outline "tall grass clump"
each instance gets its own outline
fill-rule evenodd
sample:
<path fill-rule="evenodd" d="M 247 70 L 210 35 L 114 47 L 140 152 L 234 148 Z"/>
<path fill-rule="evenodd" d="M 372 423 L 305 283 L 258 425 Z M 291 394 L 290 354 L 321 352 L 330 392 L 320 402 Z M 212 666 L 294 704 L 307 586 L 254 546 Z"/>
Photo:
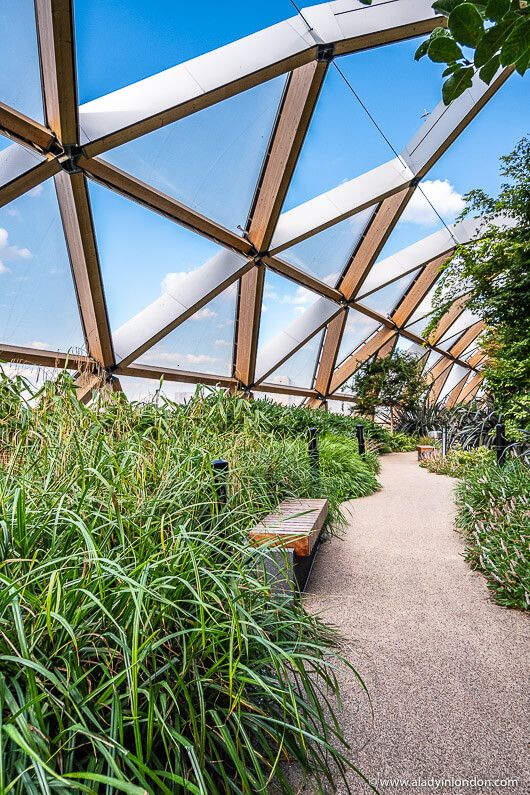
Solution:
<path fill-rule="evenodd" d="M 458 510 L 456 524 L 467 540 L 466 557 L 472 567 L 486 575 L 493 597 L 498 604 L 530 611 L 530 483 L 528 466 L 516 459 L 511 459 L 503 467 L 493 463 L 468 468 L 463 479 L 457 486 L 456 495 Z"/>
<path fill-rule="evenodd" d="M 287 760 L 311 774 L 319 787 L 343 777 L 351 766 L 336 715 L 339 693 L 335 676 L 337 635 L 320 620 L 306 613 L 300 601 L 272 596 L 261 562 L 264 552 L 250 552 L 247 529 L 282 498 L 329 492 L 335 517 L 344 486 L 324 464 L 318 485 L 309 468 L 305 438 L 274 435 L 249 402 L 221 395 L 198 396 L 186 406 L 129 404 L 118 395 L 90 408 L 80 405 L 67 375 L 33 395 L 25 382 L 0 377 L 0 623 L 0 793 L 20 795 L 47 793 L 164 793 L 266 793 L 272 785 L 285 794 L 293 791 L 284 772 Z M 228 501 L 223 508 L 217 500 L 211 462 L 218 455 L 229 460 Z"/>

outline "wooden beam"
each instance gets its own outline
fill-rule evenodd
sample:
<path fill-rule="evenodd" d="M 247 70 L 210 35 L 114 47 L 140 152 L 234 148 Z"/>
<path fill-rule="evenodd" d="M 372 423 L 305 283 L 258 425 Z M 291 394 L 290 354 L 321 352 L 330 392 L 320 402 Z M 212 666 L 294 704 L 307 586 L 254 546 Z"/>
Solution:
<path fill-rule="evenodd" d="M 340 304 L 344 302 L 343 295 L 336 289 L 308 273 L 287 262 L 276 257 L 265 255 L 262 260 L 270 269 L 290 279 L 300 285 L 331 299 Z"/>
<path fill-rule="evenodd" d="M 468 379 L 470 375 L 468 371 L 463 377 L 453 388 L 450 392 L 445 402 L 446 408 L 451 408 L 456 405 L 459 401 L 459 396 L 462 391 L 464 386 Z"/>
<path fill-rule="evenodd" d="M 292 72 L 286 88 L 252 206 L 247 227 L 247 238 L 258 253 L 264 253 L 268 248 L 284 202 L 328 66 L 326 62 L 313 61 Z M 254 381 L 265 273 L 265 269 L 260 267 L 253 269 L 241 278 L 239 292 L 236 331 L 234 371 L 237 379 L 245 386 L 250 386 Z"/>
<path fill-rule="evenodd" d="M 21 346 L 17 346 L 0 343 L 0 360 L 8 362 L 27 364 L 53 368 L 77 370 L 85 370 L 93 367 L 94 363 L 90 357 L 76 354 L 37 349 Z"/>
<path fill-rule="evenodd" d="M 433 330 L 428 339 L 428 343 L 433 346 L 443 337 L 450 327 L 457 319 L 464 310 L 469 297 L 469 293 L 455 300 L 451 307 L 443 316 L 434 330 Z"/>
<path fill-rule="evenodd" d="M 10 137 L 23 144 L 43 151 L 47 151 L 55 141 L 55 136 L 51 130 L 16 110 L 0 102 L 0 130 Z"/>
<path fill-rule="evenodd" d="M 400 327 L 404 327 L 424 299 L 439 277 L 441 269 L 447 260 L 449 255 L 445 254 L 427 263 L 418 277 L 409 289 L 394 312 L 391 316 L 392 320 Z"/>
<path fill-rule="evenodd" d="M 347 300 L 354 298 L 379 255 L 414 192 L 414 187 L 407 187 L 384 200 L 379 206 L 373 216 L 366 230 L 360 243 L 352 255 L 339 285 L 339 289 Z"/>
<path fill-rule="evenodd" d="M 472 355 L 468 359 L 468 363 L 470 367 L 474 368 L 478 366 L 486 357 L 486 355 L 483 351 L 479 349 Z"/>
<path fill-rule="evenodd" d="M 484 321 L 478 321 L 469 327 L 459 339 L 457 339 L 450 349 L 451 353 L 454 357 L 459 357 L 483 331 L 485 327 Z"/>
<path fill-rule="evenodd" d="M 29 170 L 0 187 L 0 207 L 4 206 L 13 201 L 59 172 L 60 166 L 56 159 L 49 159 L 39 163 Z"/>
<path fill-rule="evenodd" d="M 229 247 L 246 255 L 252 255 L 252 246 L 246 239 L 234 233 L 179 202 L 175 199 L 142 182 L 131 175 L 97 158 L 91 159 L 81 155 L 76 164 L 88 175 L 99 183 L 188 228 L 215 241 L 221 245 Z"/>
<path fill-rule="evenodd" d="M 315 389 L 320 395 L 324 397 L 328 395 L 338 353 L 343 336 L 347 320 L 348 312 L 346 308 L 330 321 L 327 327 L 323 341 L 319 364 L 317 368 L 315 383 Z"/>
<path fill-rule="evenodd" d="M 432 405 L 436 404 L 439 398 L 441 392 L 454 365 L 453 363 L 442 359 L 441 362 L 437 363 L 431 372 L 433 376 L 433 381 L 428 396 L 429 403 Z M 439 364 L 440 366 L 440 373 L 436 369 Z"/>
<path fill-rule="evenodd" d="M 72 0 L 35 0 L 36 14 L 44 93 L 44 100 L 47 124 L 54 133 L 63 146 L 79 144 L 78 123 L 77 82 L 76 75 L 74 33 Z"/>
<path fill-rule="evenodd" d="M 471 401 L 475 397 L 476 393 L 480 387 L 483 379 L 483 372 L 479 372 L 474 375 L 464 387 L 459 397 L 459 402 L 465 404 Z"/>
<path fill-rule="evenodd" d="M 381 348 L 395 333 L 394 329 L 382 328 L 364 343 L 334 371 L 330 387 L 330 393 L 334 393 L 341 386 L 355 373 L 358 368 Z"/>
<path fill-rule="evenodd" d="M 393 336 L 395 337 L 389 339 L 379 350 L 376 355 L 376 358 L 381 359 L 390 356 L 392 352 L 397 341 L 397 335 Z"/>
<path fill-rule="evenodd" d="M 62 170 L 55 178 L 58 200 L 69 253 L 76 292 L 89 355 L 104 368 L 112 367 L 115 362 L 103 284 L 98 255 L 86 179 L 82 173 L 69 174 Z"/>
<path fill-rule="evenodd" d="M 237 386 L 237 381 L 233 378 L 225 376 L 217 376 L 204 373 L 181 370 L 168 369 L 160 367 L 141 364 L 133 363 L 125 366 L 119 365 L 112 371 L 116 375 L 128 376 L 159 380 L 162 376 L 166 381 L 194 384 L 202 384 L 210 386 L 220 386 L 229 388 Z"/>
<path fill-rule="evenodd" d="M 257 251 L 261 253 L 268 250 L 301 150 L 328 67 L 327 61 L 313 61 L 293 71 L 288 81 L 267 155 L 250 214 L 248 226 L 248 236 Z"/>

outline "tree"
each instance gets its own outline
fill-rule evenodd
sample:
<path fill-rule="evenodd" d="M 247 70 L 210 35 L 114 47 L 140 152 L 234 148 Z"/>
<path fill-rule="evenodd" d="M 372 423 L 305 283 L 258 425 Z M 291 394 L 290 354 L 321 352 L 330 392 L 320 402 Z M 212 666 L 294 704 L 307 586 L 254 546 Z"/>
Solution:
<path fill-rule="evenodd" d="M 500 67 L 513 66 L 523 76 L 530 66 L 530 2 L 526 0 L 487 0 L 483 2 L 467 0 L 438 0 L 432 4 L 433 10 L 445 17 L 447 27 L 437 27 L 416 51 L 415 60 L 427 56 L 434 62 L 447 64 L 443 75 L 445 79 L 442 91 L 443 101 L 447 105 L 469 88 L 476 71 L 485 83 L 489 84 Z M 366 4 L 371 4 L 372 0 L 360 0 Z"/>
<path fill-rule="evenodd" d="M 466 196 L 467 206 L 462 215 L 479 215 L 484 217 L 484 223 L 477 238 L 466 245 L 459 245 L 444 268 L 433 298 L 434 315 L 424 333 L 427 338 L 455 298 L 469 291 L 468 307 L 484 320 L 486 327 L 479 344 L 489 358 L 484 373 L 484 383 L 494 398 L 497 409 L 518 427 L 530 427 L 530 150 L 530 139 L 524 137 L 512 153 L 501 158 L 501 174 L 507 181 L 503 183 L 498 198 L 492 198 L 481 190 L 473 190 Z M 491 223 L 502 218 L 506 221 L 501 227 Z"/>
<path fill-rule="evenodd" d="M 389 409 L 391 430 L 393 430 L 395 408 L 410 410 L 416 407 L 427 391 L 428 386 L 422 372 L 423 368 L 420 359 L 412 354 L 403 352 L 399 352 L 383 358 L 377 358 L 362 365 L 355 375 L 351 386 L 357 402 L 357 411 L 361 414 L 373 417 L 378 409 L 385 408 Z"/>

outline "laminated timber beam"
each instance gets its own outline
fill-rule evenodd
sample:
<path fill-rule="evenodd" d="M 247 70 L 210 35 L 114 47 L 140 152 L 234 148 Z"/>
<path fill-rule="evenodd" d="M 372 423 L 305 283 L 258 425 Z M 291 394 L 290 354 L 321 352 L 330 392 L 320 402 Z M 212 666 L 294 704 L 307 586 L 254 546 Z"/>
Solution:
<path fill-rule="evenodd" d="M 451 408 L 455 406 L 459 401 L 459 397 L 465 385 L 469 378 L 470 373 L 466 373 L 460 381 L 453 388 L 450 392 L 445 402 L 446 408 Z"/>
<path fill-rule="evenodd" d="M 46 152 L 51 148 L 55 141 L 55 135 L 51 130 L 16 110 L 0 102 L 0 130 L 9 137 L 24 145 L 34 147 L 41 151 Z"/>
<path fill-rule="evenodd" d="M 316 60 L 323 51 L 341 55 L 429 33 L 436 27 L 445 24 L 443 17 L 435 15 L 428 0 L 409 0 L 406 4 L 376 0 L 368 7 L 353 0 L 336 0 L 303 9 L 303 16 L 296 16 L 85 104 L 80 109 L 81 124 L 87 135 L 86 152 L 90 157 L 124 143 Z"/>
<path fill-rule="evenodd" d="M 81 155 L 77 161 L 77 166 L 93 179 L 101 184 L 182 225 L 220 244 L 246 255 L 252 256 L 252 247 L 247 240 L 184 205 L 173 198 L 150 186 L 131 175 L 98 158 L 88 158 Z"/>
<path fill-rule="evenodd" d="M 58 200 L 64 228 L 81 318 L 89 354 L 103 369 L 114 366 L 115 360 L 95 237 L 86 179 L 82 173 L 69 174 L 62 170 L 55 178 Z"/>
<path fill-rule="evenodd" d="M 428 396 L 428 400 L 431 405 L 433 405 L 437 403 L 442 390 L 454 365 L 453 362 L 442 359 L 430 372 L 432 380 Z"/>
<path fill-rule="evenodd" d="M 315 381 L 315 388 L 320 397 L 309 402 L 310 407 L 315 408 L 322 405 L 329 392 L 334 369 L 336 365 L 336 361 L 346 325 L 348 312 L 346 308 L 328 323 L 321 349 L 319 362 L 317 366 Z"/>
<path fill-rule="evenodd" d="M 449 329 L 462 313 L 465 309 L 469 295 L 467 294 L 455 300 L 452 305 L 440 320 L 435 328 L 431 333 L 428 339 L 428 343 L 434 348 L 440 339 L 441 340 Z"/>
<path fill-rule="evenodd" d="M 91 369 L 94 365 L 93 360 L 87 356 L 70 353 L 51 351 L 19 346 L 9 345 L 4 343 L 0 343 L 0 361 L 15 363 L 35 365 L 43 367 L 77 370 L 86 370 Z"/>
<path fill-rule="evenodd" d="M 0 188 L 0 207 L 4 206 L 18 198 L 25 193 L 31 190 L 60 171 L 60 166 L 56 159 L 46 159 L 33 165 L 29 169 L 15 175 L 7 180 Z"/>
<path fill-rule="evenodd" d="M 463 352 L 469 347 L 477 337 L 481 334 L 485 327 L 484 321 L 477 321 L 466 330 L 459 339 L 456 340 L 450 349 L 452 355 L 456 358 L 460 357 Z"/>
<path fill-rule="evenodd" d="M 429 262 L 423 269 L 418 277 L 409 289 L 397 307 L 391 315 L 391 319 L 400 327 L 404 327 L 434 285 L 438 278 L 441 270 L 449 256 L 445 254 Z"/>
<path fill-rule="evenodd" d="M 328 65 L 325 60 L 312 62 L 293 71 L 289 78 L 274 129 L 268 152 L 260 178 L 247 226 L 247 237 L 257 254 L 267 251 L 283 205 L 322 85 Z M 238 299 L 234 370 L 236 378 L 246 387 L 254 383 L 259 330 L 265 275 L 265 268 L 257 266 L 241 278 Z"/>
<path fill-rule="evenodd" d="M 44 93 L 44 101 L 47 125 L 53 132 L 63 147 L 75 145 L 79 142 L 78 133 L 78 121 L 77 82 L 75 70 L 75 58 L 73 12 L 73 0 L 35 0 L 39 45 Z"/>
<path fill-rule="evenodd" d="M 477 392 L 481 385 L 483 379 L 483 375 L 480 371 L 472 377 L 464 387 L 459 397 L 459 402 L 465 404 L 470 402 L 475 396 Z"/>

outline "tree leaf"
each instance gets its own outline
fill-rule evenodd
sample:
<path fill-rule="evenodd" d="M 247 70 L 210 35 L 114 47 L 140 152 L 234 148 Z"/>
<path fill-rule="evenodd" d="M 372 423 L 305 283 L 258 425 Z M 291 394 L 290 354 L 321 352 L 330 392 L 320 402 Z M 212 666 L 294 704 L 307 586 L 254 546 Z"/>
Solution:
<path fill-rule="evenodd" d="M 449 15 L 455 7 L 466 1 L 464 0 L 437 0 L 437 2 L 434 2 L 432 6 L 433 10 L 446 16 L 450 16 Z"/>
<path fill-rule="evenodd" d="M 430 38 L 422 42 L 415 52 L 414 58 L 417 62 L 421 58 L 427 54 L 428 48 L 431 42 Z"/>
<path fill-rule="evenodd" d="M 476 7 L 471 2 L 465 2 L 459 5 L 450 13 L 448 23 L 451 32 L 456 40 L 461 44 L 465 46 L 476 47 L 479 43 L 484 33 L 483 23 L 480 15 Z"/>
<path fill-rule="evenodd" d="M 444 63 L 449 63 L 457 60 L 463 57 L 463 53 L 457 43 L 452 38 L 446 37 L 438 37 L 431 41 L 430 41 L 427 53 L 429 57 L 433 62 Z"/>
<path fill-rule="evenodd" d="M 489 84 L 496 73 L 499 67 L 500 63 L 500 55 L 495 55 L 480 69 L 479 74 L 480 79 L 487 84 Z"/>
<path fill-rule="evenodd" d="M 505 66 L 514 64 L 522 58 L 530 47 L 530 18 L 521 18 L 513 26 L 502 47 L 500 58 L 501 64 Z"/>
<path fill-rule="evenodd" d="M 487 19 L 494 21 L 500 21 L 503 17 L 510 9 L 511 4 L 510 0 L 489 0 L 486 7 L 485 14 Z"/>
<path fill-rule="evenodd" d="M 506 35 L 510 27 L 510 23 L 501 23 L 487 30 L 476 49 L 474 57 L 474 64 L 477 68 L 482 66 L 488 62 L 497 52 L 501 46 Z"/>
<path fill-rule="evenodd" d="M 442 94 L 444 103 L 447 105 L 453 100 L 460 96 L 465 90 L 471 86 L 474 72 L 474 68 L 471 66 L 467 67 L 462 67 L 443 83 Z"/>
<path fill-rule="evenodd" d="M 462 67 L 462 65 L 458 63 L 454 63 L 452 64 L 451 64 L 443 71 L 442 76 L 444 78 L 452 74 Z"/>
<path fill-rule="evenodd" d="M 528 69 L 530 65 L 530 49 L 516 62 L 515 66 L 518 73 L 523 76 Z"/>

